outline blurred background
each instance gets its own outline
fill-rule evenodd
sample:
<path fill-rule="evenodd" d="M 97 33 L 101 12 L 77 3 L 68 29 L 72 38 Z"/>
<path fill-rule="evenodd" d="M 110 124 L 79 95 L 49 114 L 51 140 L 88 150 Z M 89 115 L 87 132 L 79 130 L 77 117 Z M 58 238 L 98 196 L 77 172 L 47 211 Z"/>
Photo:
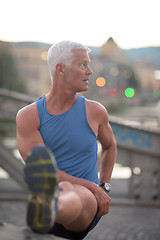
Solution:
<path fill-rule="evenodd" d="M 146 1 L 109 0 L 101 0 L 97 1 L 85 0 L 78 1 L 68 0 L 56 1 L 52 0 L 40 1 L 5 0 L 0 2 L 1 9 L 0 22 L 0 146 L 0 193 L 1 199 L 26 199 L 26 192 L 22 172 L 24 164 L 17 150 L 15 118 L 18 110 L 22 107 L 32 102 L 40 96 L 47 93 L 51 83 L 47 63 L 47 51 L 52 44 L 65 40 L 77 41 L 91 48 L 90 56 L 93 73 L 90 79 L 88 92 L 84 93 L 85 97 L 95 100 L 103 104 L 107 109 L 110 117 L 110 121 L 118 146 L 118 154 L 112 178 L 112 190 L 111 195 L 117 202 L 126 201 L 135 203 L 159 205 L 160 195 L 160 152 L 159 148 L 160 142 L 160 54 L 159 13 L 158 0 Z M 99 145 L 98 158 L 100 150 Z"/>

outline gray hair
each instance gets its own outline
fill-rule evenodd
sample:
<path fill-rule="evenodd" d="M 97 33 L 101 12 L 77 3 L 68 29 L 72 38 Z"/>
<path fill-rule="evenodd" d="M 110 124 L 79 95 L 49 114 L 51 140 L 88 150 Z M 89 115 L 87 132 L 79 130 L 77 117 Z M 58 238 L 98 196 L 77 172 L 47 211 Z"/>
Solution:
<path fill-rule="evenodd" d="M 58 63 L 62 63 L 66 65 L 66 66 L 70 66 L 73 60 L 73 56 L 74 56 L 72 51 L 76 49 L 84 50 L 88 52 L 92 51 L 87 47 L 86 47 L 79 43 L 70 41 L 63 41 L 53 45 L 52 45 L 48 51 L 47 63 L 48 63 L 51 78 L 53 81 L 53 79 L 55 75 L 56 66 Z"/>

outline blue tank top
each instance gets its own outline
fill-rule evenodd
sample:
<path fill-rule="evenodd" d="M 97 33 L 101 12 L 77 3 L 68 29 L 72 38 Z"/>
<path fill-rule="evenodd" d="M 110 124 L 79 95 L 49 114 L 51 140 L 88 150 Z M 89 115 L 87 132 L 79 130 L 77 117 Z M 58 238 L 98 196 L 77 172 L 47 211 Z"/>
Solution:
<path fill-rule="evenodd" d="M 45 144 L 45 145 L 49 147 L 53 153 L 56 159 L 57 163 L 59 169 L 73 176 L 89 180 L 98 184 L 97 161 L 97 138 L 90 126 L 87 119 L 86 111 L 85 98 L 77 93 L 77 99 L 73 106 L 70 109 L 63 113 L 56 115 L 49 113 L 46 107 L 45 96 L 43 96 L 36 101 L 40 122 L 40 126 L 39 130 Z"/>

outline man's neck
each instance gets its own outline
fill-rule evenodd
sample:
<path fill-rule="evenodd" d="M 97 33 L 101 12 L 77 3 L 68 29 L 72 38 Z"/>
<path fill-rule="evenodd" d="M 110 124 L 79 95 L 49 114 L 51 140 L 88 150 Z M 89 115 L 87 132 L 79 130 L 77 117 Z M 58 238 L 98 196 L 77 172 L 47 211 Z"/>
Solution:
<path fill-rule="evenodd" d="M 64 112 L 71 108 L 76 101 L 77 97 L 76 92 L 71 92 L 63 89 L 59 90 L 53 87 L 52 87 L 50 91 L 46 96 L 46 106 L 48 111 L 53 114 L 59 114 Z"/>

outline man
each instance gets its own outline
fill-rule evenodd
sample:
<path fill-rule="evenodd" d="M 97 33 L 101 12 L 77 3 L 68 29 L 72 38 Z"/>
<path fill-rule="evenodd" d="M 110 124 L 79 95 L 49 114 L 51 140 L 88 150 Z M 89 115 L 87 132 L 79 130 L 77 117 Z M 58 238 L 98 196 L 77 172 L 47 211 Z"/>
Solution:
<path fill-rule="evenodd" d="M 24 160 L 28 161 L 27 153 L 38 144 L 44 144 L 51 150 L 55 157 L 58 167 L 58 173 L 59 185 L 64 185 L 60 188 L 58 200 L 59 201 L 55 226 L 49 232 L 70 239 L 83 239 L 88 232 L 96 225 L 102 215 L 107 214 L 109 210 L 110 200 L 108 193 L 110 189 L 110 184 L 111 176 L 116 156 L 116 143 L 110 126 L 108 120 L 108 114 L 105 108 L 97 102 L 86 99 L 77 92 L 88 91 L 88 82 L 92 71 L 89 66 L 90 60 L 88 53 L 89 49 L 78 43 L 68 41 L 64 41 L 52 46 L 49 50 L 48 55 L 48 62 L 52 83 L 49 93 L 39 99 L 35 102 L 19 111 L 17 115 L 17 141 L 19 150 Z M 64 192 L 72 192 L 79 199 L 78 212 L 77 216 L 73 218 L 74 214 L 70 214 L 68 205 L 68 212 L 65 217 L 68 221 L 63 221 L 64 217 L 60 210 L 61 201 L 64 205 L 65 200 L 63 201 Z M 98 181 L 97 166 L 97 140 L 99 140 L 102 146 L 102 151 L 100 165 L 100 178 Z M 38 205 L 38 197 L 33 196 L 31 205 Z M 27 180 L 29 188 L 31 189 L 30 182 L 35 181 L 28 176 Z M 37 158 L 34 149 L 31 153 L 31 159 Z M 37 186 L 31 191 L 33 195 L 37 195 Z M 38 167 L 45 165 L 44 160 L 42 163 L 37 162 Z M 35 162 L 31 160 L 31 165 L 27 167 L 27 172 Z M 41 205 L 45 205 L 46 195 L 45 192 L 45 200 L 41 201 Z M 44 178 L 43 170 L 40 171 Z M 48 175 L 50 170 L 45 170 Z M 54 195 L 54 191 L 50 194 Z M 51 188 L 51 183 L 48 187 Z"/>

